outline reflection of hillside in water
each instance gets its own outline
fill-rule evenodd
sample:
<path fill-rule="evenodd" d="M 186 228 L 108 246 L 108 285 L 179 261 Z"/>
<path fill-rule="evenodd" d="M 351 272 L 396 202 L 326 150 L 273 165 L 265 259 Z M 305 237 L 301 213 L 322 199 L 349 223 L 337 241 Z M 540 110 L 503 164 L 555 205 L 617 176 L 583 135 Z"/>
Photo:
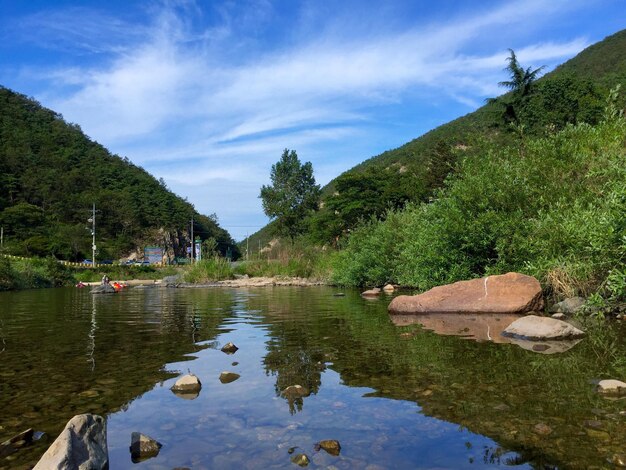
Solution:
<path fill-rule="evenodd" d="M 267 372 L 276 375 L 276 394 L 285 387 L 296 383 L 310 387 L 314 393 L 324 386 L 323 374 L 316 364 L 321 360 L 340 374 L 343 383 L 352 387 L 368 387 L 373 389 L 369 396 L 415 401 L 423 414 L 454 423 L 497 440 L 506 448 L 519 452 L 521 461 L 529 461 L 539 469 L 549 462 L 580 469 L 603 464 L 610 452 L 618 452 L 626 438 L 626 429 L 614 420 L 620 410 L 619 406 L 596 395 L 589 381 L 615 368 L 614 359 L 599 352 L 596 345 L 584 340 L 575 348 L 562 354 L 544 355 L 531 353 L 514 345 L 499 333 L 518 316 L 462 318 L 423 317 L 416 323 L 406 316 L 390 319 L 386 311 L 388 300 L 364 301 L 353 292 L 342 298 L 333 298 L 330 292 L 323 296 L 276 289 L 269 298 L 259 297 L 252 303 L 267 324 L 268 350 L 264 363 Z M 600 444 L 591 434 L 584 431 L 584 423 L 598 418 L 595 412 L 608 416 L 603 422 L 609 437 Z M 550 435 L 538 435 L 534 427 L 541 423 L 547 424 L 553 431 Z M 472 337 L 478 341 L 468 341 L 441 334 Z M 418 323 L 438 333 L 426 332 Z M 489 459 L 503 452 L 496 449 Z"/>

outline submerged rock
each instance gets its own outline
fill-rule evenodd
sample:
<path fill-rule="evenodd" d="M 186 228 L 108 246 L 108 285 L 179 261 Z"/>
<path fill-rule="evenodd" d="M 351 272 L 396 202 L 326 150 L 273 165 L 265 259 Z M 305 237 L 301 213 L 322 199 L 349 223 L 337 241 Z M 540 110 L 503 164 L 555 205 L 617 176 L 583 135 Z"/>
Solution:
<path fill-rule="evenodd" d="M 583 337 L 585 333 L 567 322 L 547 317 L 542 317 L 534 315 L 529 315 L 520 318 L 509 325 L 502 333 L 505 336 L 535 341 L 548 340 L 574 339 Z"/>
<path fill-rule="evenodd" d="M 227 354 L 234 354 L 239 348 L 234 344 L 232 342 L 228 342 L 226 345 L 221 348 L 221 351 Z"/>
<path fill-rule="evenodd" d="M 335 440 L 322 440 L 315 446 L 316 450 L 322 449 L 331 455 L 336 456 L 340 455 L 341 447 L 339 441 Z"/>
<path fill-rule="evenodd" d="M 612 379 L 602 380 L 598 383 L 597 390 L 599 393 L 607 395 L 615 395 L 617 396 L 626 395 L 626 383 L 621 381 Z"/>
<path fill-rule="evenodd" d="M 311 394 L 307 388 L 300 385 L 293 385 L 287 387 L 283 390 L 281 394 L 285 397 L 289 399 L 293 399 L 305 397 L 309 396 Z"/>
<path fill-rule="evenodd" d="M 390 284 L 387 284 L 383 287 L 383 291 L 386 293 L 390 293 L 394 292 L 395 288 L 394 286 Z"/>
<path fill-rule="evenodd" d="M 104 284 L 93 287 L 90 291 L 91 294 L 114 294 L 117 292 L 115 288 L 112 285 L 108 284 Z"/>
<path fill-rule="evenodd" d="M 34 470 L 60 469 L 64 470 L 85 469 L 93 470 L 109 468 L 106 434 L 106 421 L 100 416 L 89 414 L 81 414 L 73 417 L 67 424 L 61 433 L 35 466 Z"/>
<path fill-rule="evenodd" d="M 150 437 L 139 432 L 133 432 L 131 436 L 131 447 L 130 445 L 131 458 L 134 463 L 157 456 L 162 446 L 162 444 Z"/>
<path fill-rule="evenodd" d="M 302 467 L 305 467 L 309 465 L 310 461 L 307 455 L 305 454 L 297 454 L 291 458 L 291 462 L 298 465 Z"/>
<path fill-rule="evenodd" d="M 508 273 L 503 275 L 489 276 L 485 278 L 462 281 L 447 285 L 435 287 L 424 293 L 413 296 L 402 295 L 393 299 L 388 308 L 390 313 L 395 314 L 440 313 L 508 313 L 517 314 L 543 310 L 543 297 L 541 287 L 538 281 L 533 277 L 517 273 Z"/>
<path fill-rule="evenodd" d="M 219 379 L 221 383 L 225 384 L 233 382 L 240 378 L 240 375 L 236 373 L 227 371 L 225 371 L 220 374 Z"/>

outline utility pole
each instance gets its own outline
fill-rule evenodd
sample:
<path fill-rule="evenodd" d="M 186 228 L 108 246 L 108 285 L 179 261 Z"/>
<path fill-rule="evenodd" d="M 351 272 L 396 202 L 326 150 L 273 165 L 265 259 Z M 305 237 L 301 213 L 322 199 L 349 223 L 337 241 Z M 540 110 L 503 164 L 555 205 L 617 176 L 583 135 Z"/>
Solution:
<path fill-rule="evenodd" d="M 96 264 L 96 245 L 95 241 L 96 235 L 96 212 L 95 203 L 93 203 L 92 212 L 92 217 L 87 221 L 92 223 L 92 266 L 95 270 Z"/>
<path fill-rule="evenodd" d="M 0 250 L 3 249 L 3 227 L 4 226 L 0 227 Z"/>
<path fill-rule="evenodd" d="M 194 248 L 195 250 L 194 241 L 194 237 L 193 216 L 192 214 L 191 221 L 190 239 L 191 247 L 191 251 L 190 255 L 191 263 L 192 265 L 194 262 Z"/>
<path fill-rule="evenodd" d="M 247 233 L 246 236 L 246 261 L 250 260 L 249 259 L 249 233 Z"/>

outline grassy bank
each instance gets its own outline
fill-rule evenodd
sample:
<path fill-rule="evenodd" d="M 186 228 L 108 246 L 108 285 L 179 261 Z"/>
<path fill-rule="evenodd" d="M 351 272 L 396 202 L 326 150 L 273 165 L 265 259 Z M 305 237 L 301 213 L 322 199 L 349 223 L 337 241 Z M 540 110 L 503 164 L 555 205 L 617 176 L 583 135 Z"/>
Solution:
<path fill-rule="evenodd" d="M 333 282 L 345 285 L 380 285 L 388 281 L 425 290 L 433 286 L 486 275 L 517 271 L 533 275 L 541 281 L 548 293 L 558 297 L 599 293 L 606 297 L 617 299 L 626 297 L 626 150 L 626 120 L 610 105 L 603 122 L 595 127 L 584 124 L 569 127 L 542 139 L 521 139 L 516 144 L 504 149 L 493 148 L 482 156 L 465 159 L 455 176 L 450 177 L 432 202 L 410 206 L 406 210 L 391 212 L 384 222 L 373 221 L 354 231 L 334 263 Z"/>

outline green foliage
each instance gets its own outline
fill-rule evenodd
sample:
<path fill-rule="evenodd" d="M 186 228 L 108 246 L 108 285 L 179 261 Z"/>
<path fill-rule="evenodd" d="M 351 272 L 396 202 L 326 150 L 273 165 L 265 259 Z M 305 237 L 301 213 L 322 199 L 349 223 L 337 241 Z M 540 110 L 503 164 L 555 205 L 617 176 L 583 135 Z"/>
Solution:
<path fill-rule="evenodd" d="M 483 155 L 464 159 L 456 176 L 450 178 L 432 203 L 410 206 L 404 211 L 391 213 L 385 222 L 367 225 L 354 232 L 335 267 L 335 281 L 348 285 L 379 284 L 389 281 L 424 289 L 452 281 L 515 270 L 535 275 L 558 296 L 567 287 L 587 295 L 602 284 L 610 271 L 623 265 L 626 203 L 626 172 L 624 144 L 626 137 L 626 125 L 623 118 L 614 117 L 595 127 L 584 124 L 572 126 L 545 138 L 531 139 L 503 149 L 492 149 Z M 612 285 L 620 285 L 616 274 Z"/>
<path fill-rule="evenodd" d="M 15 288 L 15 278 L 16 276 L 9 258 L 0 255 L 0 291 L 11 290 Z"/>
<path fill-rule="evenodd" d="M 0 291 L 6 290 L 64 286 L 71 285 L 75 282 L 75 278 L 71 269 L 60 264 L 55 258 L 39 259 L 13 259 L 0 255 Z"/>
<path fill-rule="evenodd" d="M 304 232 L 306 226 L 303 221 L 310 213 L 318 208 L 320 193 L 320 186 L 316 185 L 312 166 L 310 162 L 302 164 L 294 150 L 285 149 L 280 160 L 276 164 L 272 165 L 270 177 L 272 183 L 271 186 L 264 185 L 261 189 L 260 196 L 262 200 L 264 212 L 271 218 L 276 220 L 276 229 L 278 234 L 289 237 L 293 239 L 298 235 Z"/>

